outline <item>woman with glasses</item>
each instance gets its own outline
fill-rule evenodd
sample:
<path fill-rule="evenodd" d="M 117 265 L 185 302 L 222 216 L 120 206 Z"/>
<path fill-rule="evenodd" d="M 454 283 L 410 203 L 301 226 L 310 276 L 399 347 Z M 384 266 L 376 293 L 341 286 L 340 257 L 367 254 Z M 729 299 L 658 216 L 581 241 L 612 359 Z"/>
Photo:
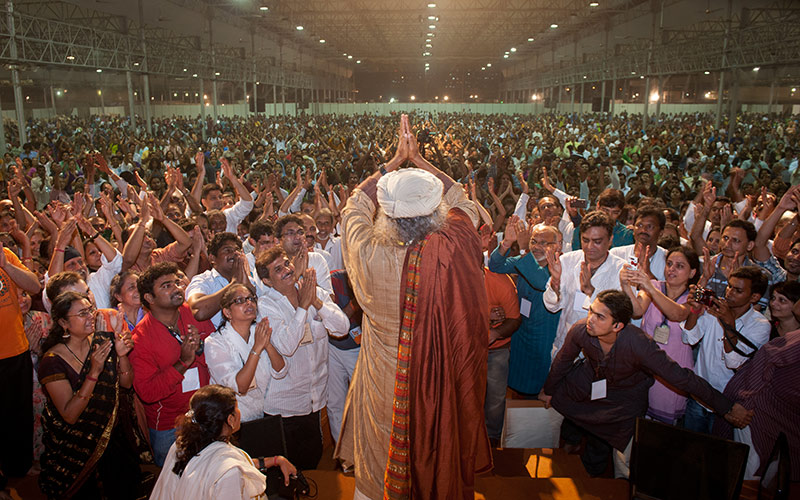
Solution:
<path fill-rule="evenodd" d="M 86 295 L 68 291 L 60 294 L 53 302 L 51 312 L 53 325 L 42 347 L 44 354 L 39 365 L 39 378 L 47 397 L 44 415 L 44 451 L 41 462 L 40 488 L 50 498 L 110 498 L 133 499 L 145 496 L 139 464 L 151 458 L 147 448 L 130 419 L 129 400 L 122 391 L 131 388 L 133 380 L 132 368 L 127 356 L 133 345 L 130 334 L 119 317 L 103 314 L 95 315 L 96 310 Z M 96 319 L 101 329 L 114 331 L 96 331 Z"/>
<path fill-rule="evenodd" d="M 219 384 L 235 390 L 243 422 L 238 445 L 252 456 L 267 456 L 274 447 L 271 438 L 280 435 L 272 433 L 264 418 L 264 400 L 272 378 L 281 379 L 287 374 L 286 362 L 270 342 L 272 330 L 267 319 L 255 323 L 258 312 L 257 300 L 252 291 L 245 285 L 231 285 L 223 294 L 220 304 L 223 321 L 219 329 L 206 339 L 206 358 L 211 376 L 211 383 Z"/>

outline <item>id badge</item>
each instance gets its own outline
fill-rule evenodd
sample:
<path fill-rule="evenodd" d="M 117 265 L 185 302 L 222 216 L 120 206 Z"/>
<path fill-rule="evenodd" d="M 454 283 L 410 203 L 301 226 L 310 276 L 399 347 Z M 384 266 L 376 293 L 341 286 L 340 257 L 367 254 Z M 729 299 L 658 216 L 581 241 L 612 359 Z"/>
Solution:
<path fill-rule="evenodd" d="M 195 391 L 200 388 L 200 384 L 199 371 L 197 367 L 193 367 L 188 369 L 184 373 L 184 377 L 182 381 L 182 392 L 185 393 Z"/>
<path fill-rule="evenodd" d="M 305 323 L 304 330 L 304 334 L 301 340 L 300 344 L 301 346 L 313 343 L 313 336 L 310 327 L 309 323 Z"/>
<path fill-rule="evenodd" d="M 657 343 L 664 345 L 668 343 L 670 334 L 670 330 L 668 325 L 661 325 L 656 327 L 654 331 L 653 338 Z"/>
<path fill-rule="evenodd" d="M 353 340 L 357 345 L 361 345 L 361 338 L 362 332 L 360 327 L 356 326 L 349 331 L 349 334 Z"/>
<path fill-rule="evenodd" d="M 601 379 L 592 383 L 591 396 L 592 401 L 605 398 L 607 394 L 607 379 Z"/>

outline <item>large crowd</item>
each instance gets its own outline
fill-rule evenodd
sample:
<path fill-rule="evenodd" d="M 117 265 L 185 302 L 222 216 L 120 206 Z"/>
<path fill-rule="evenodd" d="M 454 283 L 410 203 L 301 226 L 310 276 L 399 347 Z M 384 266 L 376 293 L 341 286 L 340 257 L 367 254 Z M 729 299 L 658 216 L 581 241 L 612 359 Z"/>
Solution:
<path fill-rule="evenodd" d="M 377 356 L 374 337 L 402 335 L 363 292 L 383 280 L 381 265 L 368 272 L 361 265 L 390 256 L 371 249 L 350 214 L 365 209 L 370 225 L 377 205 L 397 224 L 393 269 L 402 270 L 406 245 L 418 241 L 418 214 L 395 200 L 387 210 L 386 185 L 374 182 L 406 162 L 428 170 L 444 184 L 444 201 L 472 216 L 482 249 L 488 326 L 474 329 L 487 343 L 482 416 L 489 442 L 500 446 L 508 389 L 518 398 L 541 399 L 565 416 L 561 434 L 565 448 L 579 452 L 590 475 L 625 474 L 634 418 L 641 416 L 750 444 L 747 477 L 758 477 L 781 431 L 787 436 L 793 456 L 800 456 L 800 191 L 798 116 L 738 115 L 732 138 L 708 114 L 661 115 L 642 128 L 641 115 L 482 115 L 458 113 L 416 114 L 397 133 L 398 116 L 354 115 L 155 119 L 151 135 L 122 117 L 61 117 L 26 122 L 28 142 L 16 145 L 17 130 L 6 124 L 10 147 L 0 167 L 0 359 L 0 474 L 18 478 L 38 462 L 40 490 L 49 498 L 143 498 L 199 498 L 209 489 L 186 477 L 207 477 L 225 498 L 252 498 L 269 492 L 321 462 L 324 424 L 329 426 L 344 471 L 354 467 L 357 481 L 371 479 L 369 450 L 357 442 L 365 433 L 351 429 L 370 402 L 369 390 L 352 388 L 354 373 L 376 369 L 363 355 Z M 141 464 L 164 466 L 156 486 Z M 390 385 L 371 387 L 374 392 L 396 392 L 393 357 Z M 792 461 L 792 478 L 800 481 L 800 463 Z"/>

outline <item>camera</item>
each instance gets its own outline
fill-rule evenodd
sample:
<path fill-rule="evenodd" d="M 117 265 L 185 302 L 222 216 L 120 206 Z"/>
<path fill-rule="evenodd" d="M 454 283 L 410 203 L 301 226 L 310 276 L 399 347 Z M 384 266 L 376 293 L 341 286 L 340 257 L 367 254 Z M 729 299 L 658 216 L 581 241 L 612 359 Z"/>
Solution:
<path fill-rule="evenodd" d="M 706 306 L 711 306 L 716 296 L 715 292 L 711 289 L 707 288 L 697 289 L 694 293 L 694 301 Z"/>

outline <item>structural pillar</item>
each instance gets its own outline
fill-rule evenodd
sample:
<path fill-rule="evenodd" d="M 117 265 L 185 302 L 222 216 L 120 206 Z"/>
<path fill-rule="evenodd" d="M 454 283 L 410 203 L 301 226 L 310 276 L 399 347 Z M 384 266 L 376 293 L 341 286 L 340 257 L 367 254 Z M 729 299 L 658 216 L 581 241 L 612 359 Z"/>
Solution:
<path fill-rule="evenodd" d="M 278 114 L 277 111 L 277 84 L 273 84 L 272 86 L 273 90 L 273 116 L 275 116 Z"/>
<path fill-rule="evenodd" d="M 201 127 L 202 137 L 204 141 L 207 139 L 207 134 L 206 125 L 207 123 L 206 118 L 206 114 L 204 94 L 204 81 L 202 77 L 199 80 L 199 87 L 200 105 Z"/>
<path fill-rule="evenodd" d="M 645 80 L 645 87 L 643 92 L 644 96 L 643 119 L 642 124 L 642 128 L 646 129 L 648 122 L 649 103 L 650 97 L 649 93 L 650 91 L 650 77 L 648 76 Z"/>
<path fill-rule="evenodd" d="M 20 146 L 27 143 L 27 134 L 21 87 L 17 63 L 18 56 L 16 42 L 16 36 L 13 1 L 7 0 L 6 2 L 8 27 L 11 40 L 10 47 L 10 54 L 13 61 L 11 68 L 13 89 L 18 127 Z"/>
<path fill-rule="evenodd" d="M 152 119 L 150 91 L 149 83 L 147 50 L 146 48 L 144 28 L 143 0 L 138 1 L 139 24 L 140 28 L 139 32 L 140 36 L 140 41 L 143 57 L 141 64 L 143 81 L 144 103 L 147 134 L 152 134 Z"/>
<path fill-rule="evenodd" d="M 2 118 L 2 107 L 0 104 L 0 156 L 4 156 L 7 151 L 7 142 L 5 134 L 4 125 Z"/>
<path fill-rule="evenodd" d="M 659 76 L 657 82 L 657 91 L 658 99 L 656 102 L 656 107 L 655 114 L 658 119 L 660 115 L 661 104 L 664 97 L 663 94 L 663 76 Z"/>
<path fill-rule="evenodd" d="M 571 85 L 573 86 L 570 89 L 570 115 L 574 114 L 575 96 L 575 85 Z"/>
<path fill-rule="evenodd" d="M 584 92 L 585 82 L 582 82 L 581 85 L 580 103 L 579 106 L 579 114 L 581 115 L 583 114 L 584 100 Z"/>
<path fill-rule="evenodd" d="M 131 72 L 126 70 L 126 75 L 127 93 L 129 109 L 129 117 L 130 121 L 129 128 L 132 133 L 135 133 L 136 128 L 136 124 L 134 104 L 134 100 L 132 82 Z"/>
<path fill-rule="evenodd" d="M 615 111 L 615 105 L 617 85 L 617 81 L 615 75 L 612 81 L 612 93 L 610 99 L 611 99 L 609 109 L 610 115 L 613 116 Z"/>
<path fill-rule="evenodd" d="M 601 102 L 600 111 L 601 113 L 605 112 L 606 86 L 606 82 L 604 79 L 601 83 Z"/>

